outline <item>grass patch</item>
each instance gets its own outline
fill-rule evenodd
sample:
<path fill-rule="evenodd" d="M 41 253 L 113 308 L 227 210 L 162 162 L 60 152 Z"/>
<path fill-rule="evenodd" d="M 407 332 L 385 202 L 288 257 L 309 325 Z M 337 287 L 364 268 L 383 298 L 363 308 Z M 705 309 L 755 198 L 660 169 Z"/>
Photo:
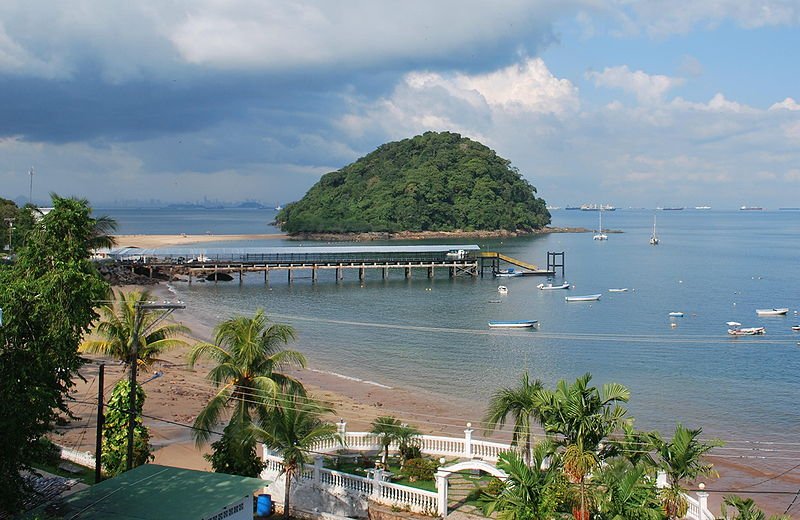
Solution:
<path fill-rule="evenodd" d="M 418 480 L 411 482 L 405 477 L 400 474 L 400 466 L 398 460 L 389 458 L 389 471 L 393 474 L 391 482 L 392 483 L 415 488 L 430 491 L 436 491 L 435 480 Z M 324 465 L 325 468 L 367 478 L 367 470 L 373 468 L 374 464 L 367 468 L 361 463 L 355 463 L 351 460 L 340 460 L 337 465 L 333 460 L 325 458 Z"/>
<path fill-rule="evenodd" d="M 72 473 L 64 470 L 55 465 L 37 462 L 37 463 L 32 464 L 33 468 L 66 478 L 75 479 L 86 484 L 92 485 L 95 484 L 95 477 L 94 470 L 82 467 L 83 466 L 74 465 L 82 470 L 80 473 Z"/>

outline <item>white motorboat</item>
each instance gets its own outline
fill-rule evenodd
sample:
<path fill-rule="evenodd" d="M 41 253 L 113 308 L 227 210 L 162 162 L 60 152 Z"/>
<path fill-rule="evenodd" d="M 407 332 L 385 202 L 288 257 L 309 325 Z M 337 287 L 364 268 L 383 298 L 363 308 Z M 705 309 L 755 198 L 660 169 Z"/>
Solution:
<path fill-rule="evenodd" d="M 782 316 L 787 314 L 789 310 L 788 308 L 774 308 L 770 309 L 756 309 L 756 314 L 759 316 Z"/>
<path fill-rule="evenodd" d="M 541 290 L 550 290 L 569 289 L 570 285 L 567 281 L 559 285 L 555 285 L 551 283 L 546 284 L 542 283 L 536 286 Z"/>
<path fill-rule="evenodd" d="M 796 325 L 791 327 L 791 330 L 796 332 L 800 332 L 800 325 Z"/>
<path fill-rule="evenodd" d="M 519 321 L 489 321 L 488 324 L 490 328 L 530 328 L 535 326 L 538 322 L 538 320 L 523 320 Z"/>
<path fill-rule="evenodd" d="M 601 294 L 594 294 L 592 295 L 579 296 L 569 297 L 565 297 L 565 301 L 570 302 L 596 301 L 601 298 Z"/>
<path fill-rule="evenodd" d="M 730 335 L 736 336 L 759 335 L 763 335 L 766 331 L 765 327 L 749 327 L 743 328 L 739 322 L 729 321 L 731 322 L 726 322 L 729 328 L 727 332 Z"/>
<path fill-rule="evenodd" d="M 684 312 L 676 311 L 672 312 L 669 312 L 668 315 L 670 317 L 684 317 Z"/>
<path fill-rule="evenodd" d="M 609 291 L 607 292 L 618 293 L 627 292 L 628 290 L 628 288 L 611 288 L 607 290 Z"/>
<path fill-rule="evenodd" d="M 503 294 L 508 294 L 508 289 L 506 286 L 500 285 L 497 289 L 498 293 Z"/>

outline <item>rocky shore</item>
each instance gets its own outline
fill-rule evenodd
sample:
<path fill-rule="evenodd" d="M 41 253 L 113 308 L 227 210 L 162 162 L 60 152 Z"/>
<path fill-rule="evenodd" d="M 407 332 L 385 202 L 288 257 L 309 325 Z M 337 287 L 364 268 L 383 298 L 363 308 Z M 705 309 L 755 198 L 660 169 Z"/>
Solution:
<path fill-rule="evenodd" d="M 581 227 L 576 228 L 564 227 L 548 227 L 531 231 L 518 230 L 516 231 L 500 230 L 486 231 L 488 230 L 472 231 L 459 230 L 451 231 L 412 231 L 390 232 L 340 233 L 299 233 L 288 235 L 287 239 L 294 240 L 337 241 L 357 242 L 381 240 L 409 240 L 432 239 L 477 238 L 504 238 L 556 233 L 590 233 L 595 231 Z M 621 233 L 621 231 L 604 230 L 608 233 Z"/>

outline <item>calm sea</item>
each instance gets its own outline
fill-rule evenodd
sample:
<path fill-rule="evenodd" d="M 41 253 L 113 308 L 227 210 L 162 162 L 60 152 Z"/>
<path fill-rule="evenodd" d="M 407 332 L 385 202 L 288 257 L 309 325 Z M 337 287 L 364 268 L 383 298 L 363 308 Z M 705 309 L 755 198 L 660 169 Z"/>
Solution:
<path fill-rule="evenodd" d="M 484 402 L 497 387 L 516 383 L 523 368 L 550 385 L 591 371 L 596 383 L 620 382 L 633 391 L 629 408 L 639 427 L 669 430 L 679 421 L 725 438 L 795 440 L 800 433 L 797 398 L 800 387 L 800 335 L 789 328 L 800 323 L 800 277 L 797 273 L 800 250 L 800 211 L 673 211 L 619 210 L 603 214 L 603 228 L 624 231 L 610 234 L 607 242 L 592 241 L 592 234 L 555 234 L 506 240 L 461 240 L 544 266 L 548 250 L 566 252 L 566 280 L 575 285 L 571 291 L 539 291 L 540 277 L 449 279 L 443 269 L 432 281 L 420 270 L 407 282 L 399 271 L 382 281 L 378 270 L 360 284 L 354 271 L 337 285 L 332 273 L 322 274 L 318 284 L 298 275 L 290 286 L 284 276 L 273 274 L 267 287 L 262 274 L 246 276 L 244 283 L 175 283 L 175 290 L 194 312 L 213 323 L 234 314 L 251 313 L 261 307 L 278 320 L 293 324 L 300 333 L 296 347 L 308 354 L 312 367 L 393 387 L 419 388 L 455 398 Z M 273 211 L 243 210 L 104 210 L 120 222 L 119 233 L 272 233 Z M 553 212 L 553 225 L 597 228 L 598 213 L 558 210 Z M 487 320 L 538 319 L 540 329 L 526 332 L 489 332 Z M 725 322 L 733 320 L 748 326 L 766 326 L 766 336 L 738 338 L 727 336 Z M 790 307 L 788 317 L 757 318 L 755 308 Z M 603 293 L 599 302 L 566 303 L 563 296 Z M 655 213 L 661 245 L 648 245 Z M 500 283 L 509 287 L 509 294 L 501 297 L 496 290 Z M 684 318 L 668 318 L 670 311 L 685 312 Z M 608 288 L 629 288 L 625 293 L 609 293 Z"/>

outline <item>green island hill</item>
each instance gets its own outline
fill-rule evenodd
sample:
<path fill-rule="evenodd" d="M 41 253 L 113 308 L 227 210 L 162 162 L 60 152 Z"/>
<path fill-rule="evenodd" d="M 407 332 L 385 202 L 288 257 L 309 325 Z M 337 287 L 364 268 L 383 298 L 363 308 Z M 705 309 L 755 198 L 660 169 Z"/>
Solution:
<path fill-rule="evenodd" d="M 531 233 L 543 228 L 551 222 L 544 200 L 536 197 L 536 190 L 511 163 L 483 144 L 451 132 L 427 132 L 414 137 L 381 145 L 374 151 L 337 171 L 327 173 L 298 201 L 286 205 L 276 216 L 276 221 L 282 230 L 292 235 L 382 233 L 482 232 L 513 233 Z"/>

